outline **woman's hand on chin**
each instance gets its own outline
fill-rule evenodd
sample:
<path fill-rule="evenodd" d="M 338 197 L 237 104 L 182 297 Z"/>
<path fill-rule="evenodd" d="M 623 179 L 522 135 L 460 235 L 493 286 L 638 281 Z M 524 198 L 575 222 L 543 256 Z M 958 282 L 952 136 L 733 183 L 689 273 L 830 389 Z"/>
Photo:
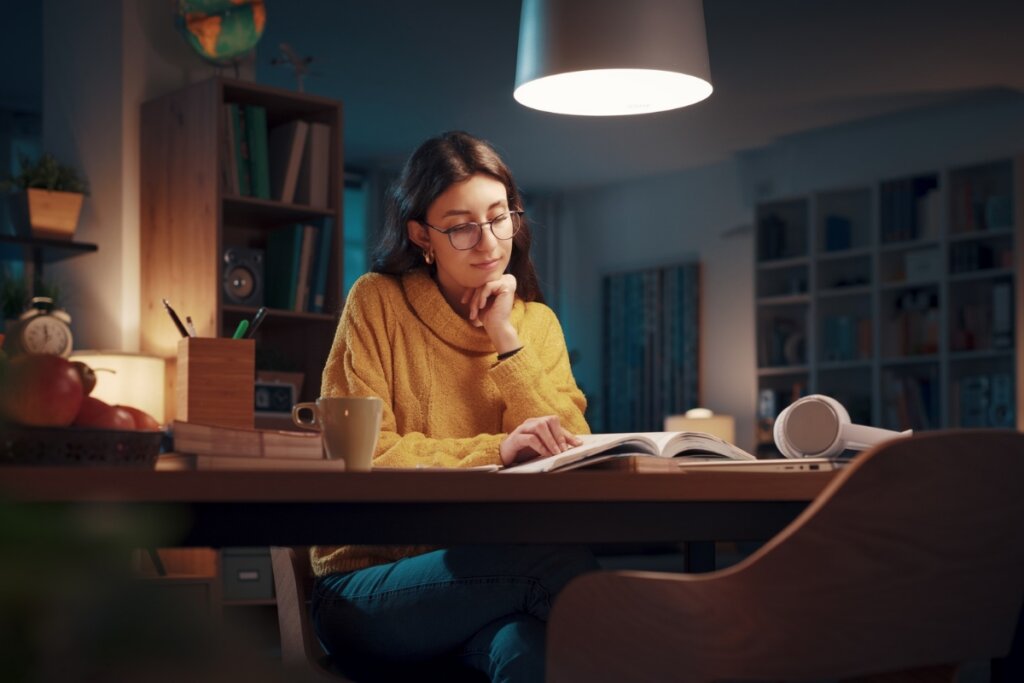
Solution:
<path fill-rule="evenodd" d="M 496 351 L 500 354 L 520 347 L 518 335 L 509 322 L 509 318 L 515 298 L 517 283 L 515 276 L 507 273 L 498 278 L 474 289 L 467 289 L 462 298 L 462 304 L 469 304 L 469 318 L 470 322 L 485 329 L 495 346 Z"/>

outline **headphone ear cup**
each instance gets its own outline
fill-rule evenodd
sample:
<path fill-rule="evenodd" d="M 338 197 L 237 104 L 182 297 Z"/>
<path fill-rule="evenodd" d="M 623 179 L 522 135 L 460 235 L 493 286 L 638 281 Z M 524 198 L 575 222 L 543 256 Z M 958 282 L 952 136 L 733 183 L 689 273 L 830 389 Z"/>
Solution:
<path fill-rule="evenodd" d="M 776 447 L 786 458 L 798 458 L 803 456 L 794 451 L 786 435 L 788 422 L 793 407 L 797 403 L 793 403 L 786 407 L 777 417 L 773 429 L 773 436 Z"/>
<path fill-rule="evenodd" d="M 837 401 L 825 396 L 816 394 L 801 398 L 786 408 L 777 420 L 774 432 L 777 448 L 788 458 L 816 457 L 830 457 L 842 451 L 841 429 L 848 421 L 848 414 Z"/>

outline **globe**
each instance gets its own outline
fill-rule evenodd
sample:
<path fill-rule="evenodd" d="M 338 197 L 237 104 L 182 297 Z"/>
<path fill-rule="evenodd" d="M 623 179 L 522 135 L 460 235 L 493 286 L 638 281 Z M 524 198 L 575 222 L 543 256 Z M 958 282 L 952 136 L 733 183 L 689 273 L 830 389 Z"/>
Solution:
<path fill-rule="evenodd" d="M 218 65 L 231 64 L 254 48 L 262 36 L 266 21 L 266 9 L 264 0 L 178 0 L 177 28 L 196 52 L 206 60 Z"/>

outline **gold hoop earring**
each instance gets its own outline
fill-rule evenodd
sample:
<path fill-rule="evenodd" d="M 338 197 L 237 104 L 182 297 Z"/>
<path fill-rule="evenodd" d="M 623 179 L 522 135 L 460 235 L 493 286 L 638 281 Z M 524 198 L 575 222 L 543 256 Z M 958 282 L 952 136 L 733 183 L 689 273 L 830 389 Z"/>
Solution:
<path fill-rule="evenodd" d="M 429 265 L 433 264 L 434 260 L 434 252 L 432 248 L 428 248 L 423 251 L 423 257 L 426 264 Z"/>

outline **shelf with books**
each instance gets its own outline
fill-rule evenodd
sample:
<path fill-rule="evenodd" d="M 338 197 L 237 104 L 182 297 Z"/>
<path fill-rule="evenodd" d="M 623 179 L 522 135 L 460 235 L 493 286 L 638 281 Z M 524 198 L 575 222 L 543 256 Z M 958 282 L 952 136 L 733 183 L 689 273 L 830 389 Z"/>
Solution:
<path fill-rule="evenodd" d="M 343 301 L 344 235 L 342 221 L 342 106 L 332 99 L 218 77 L 180 89 L 142 105 L 142 350 L 166 357 L 175 356 L 177 338 L 167 333 L 159 303 L 167 297 L 183 315 L 190 315 L 204 334 L 229 335 L 238 322 L 265 304 L 272 309 L 257 336 L 257 369 L 284 369 L 259 367 L 260 357 L 275 357 L 290 370 L 305 374 L 299 401 L 318 397 L 320 378 Z"/>
<path fill-rule="evenodd" d="M 960 378 L 1000 376 L 996 384 L 998 423 L 1011 410 L 1017 425 L 1024 424 L 1024 341 L 1016 331 L 1024 325 L 1024 281 L 1024 249 L 1024 156 L 880 179 L 862 187 L 816 192 L 800 197 L 769 201 L 757 207 L 755 225 L 755 310 L 758 391 L 792 392 L 786 382 L 797 382 L 810 391 L 849 396 L 869 424 L 899 427 L 936 428 L 962 424 L 964 412 L 957 403 Z M 765 244 L 781 234 L 790 241 L 803 211 L 811 217 L 805 253 L 774 259 L 780 250 Z M 798 335 L 807 355 L 799 364 L 786 362 L 784 348 Z M 764 219 L 773 215 L 788 226 L 786 235 Z M 968 410 L 967 424 L 980 424 L 977 415 Z M 774 417 L 759 415 L 759 428 Z M 807 293 L 806 302 L 786 298 Z M 1006 401 L 1006 376 L 1012 401 Z"/>
<path fill-rule="evenodd" d="M 872 194 L 870 188 L 861 187 L 818 193 L 815 197 L 816 252 L 819 260 L 851 252 L 865 251 L 872 242 Z"/>

